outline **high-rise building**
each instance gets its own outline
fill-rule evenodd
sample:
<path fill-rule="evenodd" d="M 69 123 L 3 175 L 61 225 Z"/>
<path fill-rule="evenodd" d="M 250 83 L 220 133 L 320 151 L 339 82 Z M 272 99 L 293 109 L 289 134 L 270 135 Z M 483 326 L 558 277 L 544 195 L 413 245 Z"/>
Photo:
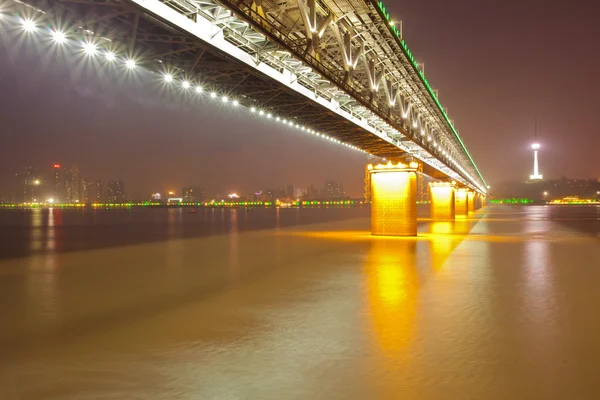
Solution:
<path fill-rule="evenodd" d="M 71 168 L 71 202 L 78 202 L 82 201 L 82 194 L 79 168 L 77 164 L 73 164 Z"/>
<path fill-rule="evenodd" d="M 125 201 L 124 183 L 120 180 L 117 181 L 110 181 L 108 184 L 107 193 L 108 203 L 121 203 Z"/>
<path fill-rule="evenodd" d="M 36 168 L 30 166 L 25 168 L 24 173 L 19 173 L 15 175 L 15 201 L 20 202 L 28 202 L 26 203 L 41 201 L 41 191 L 42 179 L 38 176 Z"/>
<path fill-rule="evenodd" d="M 295 193 L 295 197 L 301 199 L 299 198 L 303 198 L 307 196 L 307 188 L 296 188 Z"/>
<path fill-rule="evenodd" d="M 86 179 L 82 179 L 81 182 L 82 196 L 81 201 L 86 203 L 87 204 L 96 202 L 96 183 Z"/>
<path fill-rule="evenodd" d="M 286 197 L 287 195 L 287 193 L 285 189 L 283 188 L 276 188 L 274 193 L 275 199 L 282 199 Z"/>
<path fill-rule="evenodd" d="M 331 180 L 325 182 L 325 197 L 329 199 L 338 199 L 342 198 L 346 195 L 345 194 L 343 190 L 343 186 L 335 181 Z"/>
<path fill-rule="evenodd" d="M 101 180 L 97 180 L 94 185 L 94 202 L 101 203 L 105 200 L 104 196 L 103 183 Z"/>
<path fill-rule="evenodd" d="M 204 189 L 198 186 L 187 186 L 189 187 L 184 187 L 182 190 L 183 201 L 186 202 L 202 202 L 204 199 Z"/>
<path fill-rule="evenodd" d="M 62 201 L 68 203 L 72 203 L 74 202 L 72 186 L 72 174 L 73 176 L 71 169 L 65 169 L 64 171 L 63 169 L 64 181 L 64 199 L 62 199 Z"/>
<path fill-rule="evenodd" d="M 286 194 L 289 199 L 294 198 L 294 186 L 292 184 L 288 184 L 286 190 Z"/>
<path fill-rule="evenodd" d="M 55 202 L 65 202 L 65 187 L 63 177 L 64 174 L 61 171 L 61 166 L 58 164 L 54 164 L 52 170 L 52 190 L 51 190 L 53 198 Z"/>

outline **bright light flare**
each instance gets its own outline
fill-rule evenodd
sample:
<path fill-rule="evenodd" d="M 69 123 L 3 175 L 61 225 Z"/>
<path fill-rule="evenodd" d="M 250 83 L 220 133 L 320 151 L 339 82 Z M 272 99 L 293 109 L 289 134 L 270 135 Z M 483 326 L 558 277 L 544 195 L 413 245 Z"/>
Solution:
<path fill-rule="evenodd" d="M 538 143 L 533 143 L 531 146 L 531 147 L 533 150 L 537 150 L 540 149 L 540 144 Z"/>
<path fill-rule="evenodd" d="M 197 86 L 195 89 L 196 93 L 201 93 L 203 92 L 203 88 L 201 86 Z"/>
<path fill-rule="evenodd" d="M 36 30 L 37 28 L 35 22 L 29 19 L 22 19 L 21 21 L 21 25 L 25 32 L 32 32 Z"/>
<path fill-rule="evenodd" d="M 106 60 L 110 62 L 111 62 L 115 61 L 116 57 L 116 56 L 113 52 L 109 51 L 107 51 L 104 55 Z"/>
<path fill-rule="evenodd" d="M 218 95 L 214 92 L 211 92 L 210 95 L 211 98 L 216 98 L 217 96 Z"/>
<path fill-rule="evenodd" d="M 191 86 L 190 82 L 186 81 L 183 81 L 182 83 L 182 87 L 185 89 L 189 89 Z"/>
<path fill-rule="evenodd" d="M 64 33 L 60 31 L 52 31 L 51 34 L 52 40 L 57 44 L 63 44 L 65 43 L 67 38 L 66 37 L 65 33 Z"/>
<path fill-rule="evenodd" d="M 85 53 L 89 56 L 94 56 L 97 52 L 97 45 L 93 44 L 95 43 L 88 42 L 83 45 L 83 49 Z"/>
<path fill-rule="evenodd" d="M 168 82 L 169 83 L 173 81 L 173 76 L 170 74 L 165 74 L 163 78 L 164 78 L 165 82 Z"/>
<path fill-rule="evenodd" d="M 227 96 L 223 96 L 222 98 L 222 102 L 225 103 L 227 103 L 229 100 Z"/>
<path fill-rule="evenodd" d="M 126 60 L 125 65 L 129 70 L 133 69 L 137 66 L 135 61 L 131 59 L 127 59 L 129 60 Z"/>
<path fill-rule="evenodd" d="M 234 105 L 232 106 L 238 106 L 239 105 L 239 101 L 238 100 L 234 100 L 232 104 Z"/>

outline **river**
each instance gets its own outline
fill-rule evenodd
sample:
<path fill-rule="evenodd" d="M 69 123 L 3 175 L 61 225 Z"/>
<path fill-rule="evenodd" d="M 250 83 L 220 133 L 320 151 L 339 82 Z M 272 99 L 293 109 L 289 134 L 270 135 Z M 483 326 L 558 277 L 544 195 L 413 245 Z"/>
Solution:
<path fill-rule="evenodd" d="M 76 210 L 0 210 L 0 399 L 508 399 L 600 399 L 597 367 L 600 363 L 600 289 L 600 207 L 488 206 L 469 218 L 452 222 L 430 221 L 422 213 L 418 238 L 377 238 L 369 235 L 369 209 L 199 209 L 193 214 L 186 209 Z"/>

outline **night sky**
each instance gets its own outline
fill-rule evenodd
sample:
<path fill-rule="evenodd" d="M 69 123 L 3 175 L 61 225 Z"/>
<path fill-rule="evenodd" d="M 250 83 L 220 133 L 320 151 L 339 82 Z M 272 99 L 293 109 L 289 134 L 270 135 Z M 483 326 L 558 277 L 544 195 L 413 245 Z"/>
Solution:
<path fill-rule="evenodd" d="M 82 178 L 107 180 L 122 179 L 133 198 L 147 198 L 149 193 L 173 188 L 179 192 L 184 185 L 199 184 L 210 194 L 236 191 L 245 193 L 292 184 L 300 188 L 311 183 L 322 187 L 326 178 L 340 181 L 351 196 L 362 196 L 364 155 L 274 124 L 251 119 L 242 110 L 232 111 L 208 100 L 197 102 L 149 89 L 144 81 L 114 80 L 77 65 L 58 64 L 28 47 L 9 43 L 3 37 L 0 50 L 0 198 L 11 199 L 13 175 L 27 165 L 79 164 Z M 600 104 L 598 97 L 600 90 L 600 55 L 596 41 L 600 36 L 600 25 L 596 21 L 600 6 L 591 1 L 579 1 L 576 6 L 563 1 L 523 1 L 511 0 L 499 2 L 421 0 L 417 1 L 386 1 L 393 19 L 403 19 L 404 36 L 417 61 L 425 63 L 425 73 L 433 87 L 439 89 L 440 97 L 485 178 L 491 186 L 502 181 L 524 179 L 532 172 L 530 146 L 537 117 L 541 144 L 541 173 L 548 177 L 600 178 L 600 160 L 596 155 L 600 146 L 600 129 L 596 117 Z"/>

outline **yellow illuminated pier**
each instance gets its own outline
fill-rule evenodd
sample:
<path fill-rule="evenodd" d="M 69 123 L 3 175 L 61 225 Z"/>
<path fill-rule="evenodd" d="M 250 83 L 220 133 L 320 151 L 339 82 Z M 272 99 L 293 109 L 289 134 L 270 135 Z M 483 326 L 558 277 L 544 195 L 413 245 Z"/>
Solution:
<path fill-rule="evenodd" d="M 475 211 L 475 206 L 474 208 L 475 202 L 475 192 L 471 191 L 468 191 L 467 194 L 468 214 Z"/>
<path fill-rule="evenodd" d="M 368 165 L 368 169 L 371 180 L 372 211 L 371 216 L 371 234 L 381 236 L 417 236 L 416 184 L 416 173 L 418 165 L 415 161 L 407 165 L 401 163 L 395 164 Z"/>
<path fill-rule="evenodd" d="M 455 217 L 466 217 L 468 214 L 468 189 L 462 188 L 455 190 Z"/>
<path fill-rule="evenodd" d="M 431 218 L 435 220 L 455 220 L 455 198 L 454 189 L 455 183 L 441 182 L 434 182 L 429 184 L 431 204 L 430 209 Z"/>

